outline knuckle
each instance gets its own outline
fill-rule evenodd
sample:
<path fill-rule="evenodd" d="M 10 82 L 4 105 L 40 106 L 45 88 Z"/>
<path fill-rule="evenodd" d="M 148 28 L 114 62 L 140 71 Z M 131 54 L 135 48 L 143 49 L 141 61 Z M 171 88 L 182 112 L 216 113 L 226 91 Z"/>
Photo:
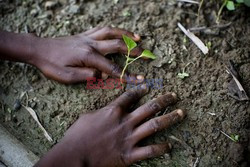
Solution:
<path fill-rule="evenodd" d="M 92 47 L 88 47 L 86 50 L 85 54 L 88 55 L 89 55 L 93 54 L 94 50 Z"/>
<path fill-rule="evenodd" d="M 149 128 L 155 132 L 159 131 L 159 130 L 161 126 L 161 124 L 159 120 L 157 119 L 152 119 L 149 124 Z"/>
<path fill-rule="evenodd" d="M 103 28 L 103 31 L 108 34 L 110 34 L 112 32 L 112 28 L 108 26 L 107 26 Z"/>
<path fill-rule="evenodd" d="M 125 98 L 130 98 L 136 96 L 136 93 L 133 91 L 128 91 L 124 93 Z"/>
<path fill-rule="evenodd" d="M 122 40 L 116 40 L 116 45 L 119 50 L 123 49 L 124 43 Z"/>
<path fill-rule="evenodd" d="M 161 107 L 160 107 L 159 103 L 158 103 L 154 101 L 150 102 L 146 105 L 146 107 L 148 110 L 153 112 L 156 111 L 160 110 Z"/>
<path fill-rule="evenodd" d="M 147 154 L 148 159 L 149 158 L 153 157 L 156 153 L 156 149 L 153 147 L 149 147 L 146 154 Z"/>
<path fill-rule="evenodd" d="M 129 166 L 131 163 L 132 165 L 131 158 L 130 154 L 125 153 L 121 153 L 120 156 L 121 161 L 125 166 Z"/>
<path fill-rule="evenodd" d="M 65 74 L 65 80 L 66 82 L 70 82 L 73 81 L 76 75 L 75 73 L 71 71 L 67 71 Z"/>
<path fill-rule="evenodd" d="M 113 104 L 113 105 L 110 106 L 110 111 L 114 112 L 118 112 L 119 113 L 123 111 L 121 110 L 123 110 L 121 106 Z"/>

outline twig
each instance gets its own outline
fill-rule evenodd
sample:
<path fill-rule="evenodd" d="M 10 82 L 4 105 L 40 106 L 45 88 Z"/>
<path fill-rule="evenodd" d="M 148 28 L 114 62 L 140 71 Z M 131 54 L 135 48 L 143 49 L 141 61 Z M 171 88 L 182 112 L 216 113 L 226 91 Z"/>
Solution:
<path fill-rule="evenodd" d="M 200 157 L 197 157 L 195 163 L 194 161 L 193 167 L 197 167 L 200 160 Z"/>
<path fill-rule="evenodd" d="M 224 132 L 220 130 L 219 129 L 220 132 L 231 140 L 235 142 L 235 139 L 234 139 L 230 136 Z"/>
<path fill-rule="evenodd" d="M 217 114 L 210 112 L 206 113 L 210 115 L 212 116 L 215 116 Z"/>
<path fill-rule="evenodd" d="M 178 142 L 184 147 L 189 150 L 194 150 L 184 141 L 183 141 L 172 135 L 170 136 L 169 137 L 169 138 Z"/>
<path fill-rule="evenodd" d="M 179 2 L 183 2 L 195 4 L 199 5 L 199 2 L 192 0 L 176 0 Z"/>
<path fill-rule="evenodd" d="M 232 61 L 230 61 L 230 65 L 229 69 L 227 66 L 227 73 L 229 73 L 233 78 L 233 79 L 230 83 L 231 86 L 229 90 L 231 90 L 230 94 L 228 95 L 230 95 L 237 100 L 244 101 L 248 101 L 249 99 L 249 98 L 247 94 L 239 80 L 240 80 L 240 77 L 236 70 L 234 69 L 234 65 Z M 232 87 L 234 88 L 231 88 Z"/>
<path fill-rule="evenodd" d="M 203 53 L 203 54 L 207 54 L 209 50 L 208 49 L 202 41 L 196 36 L 191 32 L 190 31 L 185 29 L 181 24 L 182 23 L 178 23 L 178 27 L 184 32 L 184 34 L 188 36 L 194 43 Z"/>
<path fill-rule="evenodd" d="M 53 140 L 45 129 L 41 124 L 35 112 L 32 108 L 24 106 L 25 105 L 22 105 L 30 114 L 32 117 L 37 123 L 39 127 L 43 132 L 45 137 L 46 137 L 48 141 L 53 142 Z"/>
<path fill-rule="evenodd" d="M 220 29 L 224 29 L 228 27 L 233 23 L 231 22 L 230 22 L 226 24 L 221 24 L 215 25 L 208 27 L 204 26 L 200 27 L 193 27 L 189 29 L 190 31 L 195 32 L 204 31 L 208 29 L 216 29 L 216 28 Z"/>

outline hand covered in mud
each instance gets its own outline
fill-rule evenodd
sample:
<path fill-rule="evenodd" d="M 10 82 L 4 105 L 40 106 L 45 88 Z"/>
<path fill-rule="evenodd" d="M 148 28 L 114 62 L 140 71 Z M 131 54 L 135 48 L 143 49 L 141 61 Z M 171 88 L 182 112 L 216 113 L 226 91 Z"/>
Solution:
<path fill-rule="evenodd" d="M 95 112 L 82 115 L 75 124 L 72 125 L 61 142 L 54 147 L 36 166 L 44 166 L 48 167 L 53 166 L 67 166 L 108 167 L 116 167 L 127 166 L 138 161 L 157 156 L 163 154 L 171 149 L 171 145 L 168 143 L 159 144 L 144 146 L 138 146 L 138 142 L 155 133 L 183 119 L 185 115 L 183 111 L 179 109 L 163 116 L 153 118 L 148 120 L 148 118 L 153 117 L 158 112 L 168 106 L 175 103 L 177 99 L 175 93 L 168 93 L 158 98 L 143 105 L 131 112 L 131 108 L 147 91 L 143 85 L 141 88 L 128 91 L 119 97 L 109 105 Z"/>
<path fill-rule="evenodd" d="M 127 53 L 127 48 L 125 44 L 122 39 L 122 35 L 124 34 L 132 38 L 133 40 L 138 41 L 140 40 L 140 36 L 124 30 L 116 28 L 112 28 L 106 27 L 102 28 L 98 27 L 80 34 L 68 37 L 62 37 L 53 39 L 49 39 L 45 38 L 40 40 L 39 50 L 34 65 L 36 66 L 48 77 L 63 83 L 73 83 L 80 82 L 85 80 L 89 77 L 95 77 L 100 78 L 109 75 L 115 77 L 120 77 L 122 71 L 119 66 L 110 60 L 104 57 L 108 54 L 117 53 Z M 133 56 L 139 56 L 143 50 L 140 47 L 136 47 L 131 54 Z M 129 79 L 134 80 L 138 77 L 139 80 L 143 79 L 143 76 L 139 76 L 126 74 L 124 77 L 129 77 Z"/>

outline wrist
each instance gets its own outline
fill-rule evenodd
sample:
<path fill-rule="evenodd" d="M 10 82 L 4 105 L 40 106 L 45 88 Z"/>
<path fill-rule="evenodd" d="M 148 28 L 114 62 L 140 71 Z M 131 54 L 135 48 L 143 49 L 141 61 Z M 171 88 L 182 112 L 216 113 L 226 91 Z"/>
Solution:
<path fill-rule="evenodd" d="M 21 61 L 25 63 L 31 64 L 32 65 L 37 66 L 37 61 L 38 63 L 40 59 L 39 56 L 40 58 L 40 53 L 42 49 L 41 48 L 41 44 L 43 39 L 33 34 L 26 34 L 26 40 L 27 38 L 26 44 L 27 48 L 27 52 L 26 54 L 24 53 L 23 59 Z"/>
<path fill-rule="evenodd" d="M 1 31 L 0 32 L 0 58 L 4 60 L 7 60 L 21 62 L 32 64 L 34 64 L 35 59 L 36 61 L 37 52 L 39 45 L 40 38 L 36 36 L 33 34 L 17 34 L 9 32 Z"/>
<path fill-rule="evenodd" d="M 71 141 L 70 143 L 63 141 L 55 145 L 34 167 L 52 167 L 56 166 L 65 167 L 71 166 L 78 167 L 87 167 L 87 165 L 83 159 L 82 160 L 83 155 L 80 155 L 77 150 L 77 148 L 73 147 Z"/>

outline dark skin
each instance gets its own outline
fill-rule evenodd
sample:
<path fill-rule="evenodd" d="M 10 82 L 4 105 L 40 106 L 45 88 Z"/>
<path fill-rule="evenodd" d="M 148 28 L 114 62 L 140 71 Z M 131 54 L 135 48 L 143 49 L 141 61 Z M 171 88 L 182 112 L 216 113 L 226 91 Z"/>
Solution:
<path fill-rule="evenodd" d="M 128 166 L 138 161 L 158 156 L 170 151 L 171 145 L 168 143 L 157 144 L 140 147 L 137 144 L 143 139 L 163 129 L 167 128 L 173 124 L 180 121 L 184 118 L 185 114 L 182 110 L 179 109 L 168 114 L 159 117 L 153 118 L 145 122 L 146 119 L 151 117 L 166 107 L 176 102 L 176 94 L 172 93 L 168 93 L 156 99 L 141 106 L 133 111 L 129 107 L 136 103 L 147 91 L 147 89 L 143 88 L 128 91 L 119 97 L 113 102 L 107 106 L 95 112 L 87 114 L 81 116 L 76 123 L 72 125 L 60 143 L 56 145 L 53 149 L 38 162 L 36 166 L 53 167 L 59 166 L 64 167 L 70 166 L 81 167 L 121 167 Z"/>
<path fill-rule="evenodd" d="M 132 38 L 133 40 L 138 41 L 140 40 L 140 36 L 124 30 L 116 28 L 105 27 L 103 28 L 98 27 L 74 36 L 54 38 L 39 38 L 31 34 L 25 34 L 17 35 L 17 34 L 0 31 L 0 59 L 24 62 L 35 66 L 47 77 L 62 83 L 70 84 L 84 81 L 89 77 L 106 78 L 106 75 L 119 78 L 121 74 L 122 70 L 118 65 L 104 57 L 108 54 L 115 53 L 126 53 L 127 49 L 125 44 L 122 39 L 122 35 L 125 34 Z M 135 80 L 142 81 L 144 76 L 127 73 L 123 78 L 129 77 L 129 80 Z M 138 56 L 142 53 L 142 48 L 138 47 L 130 54 L 133 56 Z"/>
<path fill-rule="evenodd" d="M 127 91 L 107 106 L 97 111 L 82 115 L 68 130 L 63 139 L 50 150 L 35 166 L 42 167 L 72 167 L 119 167 L 128 166 L 138 161 L 161 155 L 166 152 L 170 151 L 171 147 L 170 143 L 166 143 L 144 146 L 138 146 L 139 142 L 147 137 L 180 121 L 184 118 L 185 113 L 179 109 L 163 116 L 152 118 L 156 113 L 175 103 L 177 98 L 175 93 L 168 93 L 133 110 L 131 107 L 137 102 L 146 94 L 148 90 L 144 84 L 137 88 Z M 44 75 L 50 78 L 63 83 L 75 83 L 84 81 L 87 77 L 104 77 L 108 75 L 115 77 L 120 77 L 121 70 L 116 64 L 105 58 L 105 55 L 118 52 L 123 53 L 127 52 L 125 44 L 121 40 L 122 34 L 126 34 L 136 41 L 140 40 L 139 36 L 124 30 L 113 28 L 96 28 L 75 36 L 52 39 L 39 38 L 33 35 L 27 34 L 19 35 L 0 31 L 0 58 L 6 60 L 17 61 L 31 64 L 40 69 Z M 144 77 L 133 74 L 127 74 L 128 77 L 142 81 Z M 138 57 L 143 49 L 136 48 L 131 54 Z"/>

